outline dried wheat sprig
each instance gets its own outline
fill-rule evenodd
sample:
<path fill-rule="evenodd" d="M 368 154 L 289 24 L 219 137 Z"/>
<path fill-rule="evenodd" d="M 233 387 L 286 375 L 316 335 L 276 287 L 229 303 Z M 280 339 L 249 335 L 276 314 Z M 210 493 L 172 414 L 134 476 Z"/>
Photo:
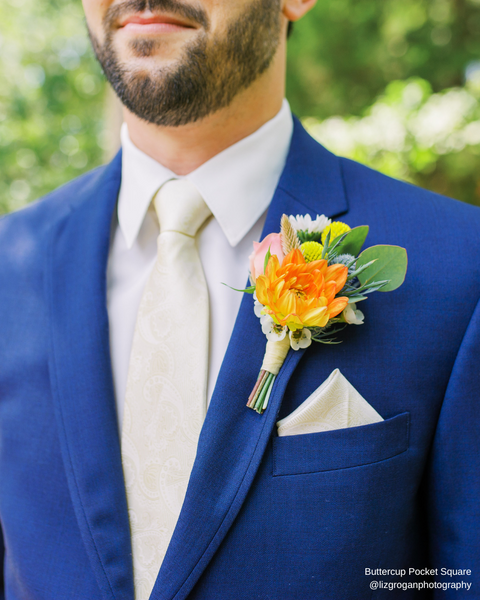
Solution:
<path fill-rule="evenodd" d="M 285 255 L 289 253 L 294 249 L 300 249 L 300 242 L 297 235 L 295 230 L 289 221 L 288 216 L 284 214 L 281 220 L 281 236 L 282 248 Z"/>

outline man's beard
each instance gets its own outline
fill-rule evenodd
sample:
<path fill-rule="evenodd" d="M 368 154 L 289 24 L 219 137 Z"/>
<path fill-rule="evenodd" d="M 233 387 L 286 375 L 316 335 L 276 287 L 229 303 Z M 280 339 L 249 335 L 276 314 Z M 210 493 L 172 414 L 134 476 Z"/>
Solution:
<path fill-rule="evenodd" d="M 280 0 L 254 0 L 243 14 L 228 26 L 224 35 L 212 37 L 208 35 L 209 26 L 208 17 L 202 10 L 174 0 L 128 0 L 109 9 L 104 20 L 105 40 L 103 45 L 89 32 L 95 53 L 109 81 L 122 102 L 131 112 L 148 122 L 161 126 L 179 126 L 197 121 L 229 105 L 238 93 L 250 86 L 271 64 L 280 40 Z M 119 61 L 113 42 L 114 25 L 121 16 L 128 13 L 144 11 L 148 7 L 152 11 L 164 10 L 200 25 L 204 32 L 193 42 L 187 46 L 184 54 L 175 65 L 153 71 L 130 69 Z M 138 39 L 131 42 L 130 49 L 136 56 L 150 56 L 156 51 L 157 41 L 149 39 L 145 40 Z"/>

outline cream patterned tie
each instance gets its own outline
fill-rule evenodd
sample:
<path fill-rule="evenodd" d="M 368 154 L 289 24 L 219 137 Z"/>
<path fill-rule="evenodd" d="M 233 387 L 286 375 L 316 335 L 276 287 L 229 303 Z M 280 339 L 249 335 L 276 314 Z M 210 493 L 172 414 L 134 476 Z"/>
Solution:
<path fill-rule="evenodd" d="M 122 457 L 131 529 L 136 600 L 148 600 L 179 516 L 196 452 L 199 435 L 206 412 L 209 320 L 208 291 L 195 240 L 195 234 L 211 213 L 195 187 L 186 180 L 172 180 L 163 185 L 153 200 L 160 224 L 157 259 L 143 294 L 137 318 L 129 367 L 122 438 Z"/>

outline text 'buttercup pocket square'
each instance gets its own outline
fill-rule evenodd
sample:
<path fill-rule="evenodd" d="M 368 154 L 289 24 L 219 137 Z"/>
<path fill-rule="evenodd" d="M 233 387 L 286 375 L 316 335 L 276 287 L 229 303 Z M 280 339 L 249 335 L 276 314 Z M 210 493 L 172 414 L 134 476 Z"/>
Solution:
<path fill-rule="evenodd" d="M 287 436 L 321 432 L 376 423 L 384 420 L 378 413 L 360 394 L 341 373 L 337 368 L 298 408 L 285 418 L 277 422 L 278 436 Z"/>

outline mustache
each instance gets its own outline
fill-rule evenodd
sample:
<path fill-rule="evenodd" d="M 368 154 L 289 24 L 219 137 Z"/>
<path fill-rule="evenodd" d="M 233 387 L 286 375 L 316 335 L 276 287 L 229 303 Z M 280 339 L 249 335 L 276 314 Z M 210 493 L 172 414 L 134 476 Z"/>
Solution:
<path fill-rule="evenodd" d="M 117 25 L 119 20 L 125 16 L 134 13 L 140 13 L 149 10 L 153 12 L 167 12 L 173 16 L 178 16 L 196 24 L 208 31 L 209 25 L 209 20 L 207 14 L 202 8 L 194 6 L 175 0 L 128 0 L 115 4 L 109 7 L 103 20 L 103 24 L 105 32 L 111 32 Z"/>

